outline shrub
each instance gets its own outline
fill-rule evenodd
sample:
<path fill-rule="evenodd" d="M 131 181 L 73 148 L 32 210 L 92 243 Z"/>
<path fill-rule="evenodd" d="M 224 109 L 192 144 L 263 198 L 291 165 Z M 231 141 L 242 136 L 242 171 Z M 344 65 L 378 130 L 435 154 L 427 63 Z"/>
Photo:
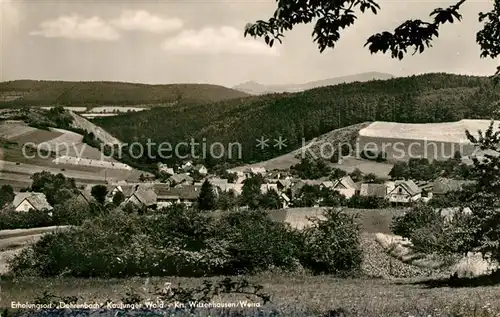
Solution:
<path fill-rule="evenodd" d="M 356 224 L 354 215 L 348 215 L 337 209 L 330 209 L 325 212 L 325 220 L 311 219 L 314 225 L 304 230 L 304 252 L 302 255 L 302 262 L 304 267 L 317 274 L 322 273 L 343 276 L 353 275 L 360 271 L 362 260 L 362 252 L 359 239 L 359 226 Z"/>
<path fill-rule="evenodd" d="M 40 227 L 56 225 L 54 221 L 47 210 L 38 211 L 32 209 L 26 212 L 20 212 L 10 209 L 0 213 L 0 230 L 11 229 L 23 229 Z"/>
<path fill-rule="evenodd" d="M 438 223 L 442 222 L 442 218 L 440 214 L 432 207 L 424 204 L 417 204 L 417 205 L 404 214 L 395 217 L 391 225 L 391 229 L 394 234 L 402 236 L 402 237 L 411 238 L 412 235 L 416 230 L 428 227 Z"/>
<path fill-rule="evenodd" d="M 239 211 L 226 214 L 220 218 L 216 226 L 217 240 L 226 242 L 230 258 L 228 265 L 225 269 L 225 272 L 233 274 L 253 273 L 266 270 L 272 267 L 278 267 L 287 270 L 291 270 L 297 268 L 299 254 L 302 250 L 300 243 L 300 237 L 298 232 L 291 228 L 286 224 L 278 222 L 272 220 L 265 211 Z"/>
<path fill-rule="evenodd" d="M 168 276 L 185 276 L 194 277 L 216 275 L 250 274 L 273 269 L 293 270 L 305 265 L 313 271 L 346 275 L 355 271 L 359 265 L 360 256 L 357 227 L 346 214 L 328 214 L 326 221 L 318 221 L 314 227 L 303 232 L 292 228 L 287 224 L 274 221 L 263 211 L 230 212 L 217 216 L 178 206 L 171 206 L 152 216 L 146 216 L 115 210 L 103 213 L 83 222 L 81 226 L 45 235 L 36 243 L 23 251 L 8 263 L 14 275 L 95 277 L 121 277 L 139 275 Z"/>

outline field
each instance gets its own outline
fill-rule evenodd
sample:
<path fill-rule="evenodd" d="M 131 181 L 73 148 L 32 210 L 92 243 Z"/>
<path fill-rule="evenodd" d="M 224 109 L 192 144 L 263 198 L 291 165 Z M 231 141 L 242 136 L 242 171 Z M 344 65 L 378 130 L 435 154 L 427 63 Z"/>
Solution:
<path fill-rule="evenodd" d="M 305 316 L 304 312 L 320 312 L 342 308 L 349 312 L 355 312 L 354 316 L 366 317 L 415 316 L 450 316 L 445 313 L 467 306 L 479 309 L 486 305 L 495 311 L 500 309 L 498 298 L 500 287 L 496 286 L 471 288 L 428 288 L 424 285 L 414 284 L 410 281 L 392 281 L 372 279 L 339 279 L 328 276 L 318 276 L 279 274 L 264 274 L 248 278 L 251 282 L 261 284 L 271 296 L 272 303 L 262 307 L 266 310 L 278 309 L 286 312 L 281 316 Z M 146 282 L 146 278 L 128 279 L 79 279 L 61 278 L 59 279 L 16 279 L 16 281 L 1 281 L 2 292 L 1 306 L 9 305 L 11 301 L 31 302 L 45 290 L 60 296 L 78 296 L 88 303 L 111 301 L 119 304 L 127 290 L 134 289 L 145 297 L 149 295 L 142 290 Z M 202 279 L 194 279 L 170 277 L 147 279 L 149 285 L 164 285 L 165 281 L 176 285 L 180 282 L 183 287 L 194 287 L 201 286 Z M 215 302 L 236 302 L 247 298 L 244 296 L 228 295 L 214 299 Z M 473 315 L 465 314 L 464 316 L 493 316 L 495 315 Z M 258 316 L 249 309 L 245 313 Z M 212 316 L 223 315 L 212 312 Z M 219 279 L 213 278 L 206 278 L 213 281 Z"/>
<path fill-rule="evenodd" d="M 24 134 L 28 134 L 33 132 L 37 130 L 37 129 L 21 124 L 0 124 L 0 138 L 6 139 L 10 139 L 23 136 Z"/>
<path fill-rule="evenodd" d="M 471 143 L 467 140 L 465 133 L 466 130 L 470 131 L 473 135 L 477 135 L 478 130 L 484 131 L 488 128 L 490 121 L 486 120 L 462 120 L 457 122 L 418 124 L 407 124 L 388 122 L 374 122 L 365 128 L 360 130 L 357 142 L 358 149 L 368 149 L 386 152 L 388 160 L 407 160 L 410 158 L 418 158 L 423 157 L 433 160 L 441 160 L 452 158 L 454 153 L 458 151 L 464 156 L 469 156 L 474 152 L 474 148 Z M 498 126 L 499 121 L 497 121 L 494 126 Z"/>
<path fill-rule="evenodd" d="M 356 141 L 360 130 L 371 124 L 367 122 L 331 131 L 310 141 L 302 147 L 289 153 L 261 162 L 232 168 L 231 171 L 242 171 L 250 167 L 263 167 L 267 170 L 280 169 L 288 169 L 299 162 L 300 157 L 309 153 L 319 158 L 323 158 L 329 160 L 333 148 L 336 152 L 342 144 L 348 144 L 354 149 L 353 143 Z M 380 178 L 386 178 L 393 166 L 392 164 L 361 159 L 353 156 L 344 158 L 340 164 L 330 163 L 330 167 L 338 168 L 350 173 L 357 168 L 366 174 L 373 173 Z"/>

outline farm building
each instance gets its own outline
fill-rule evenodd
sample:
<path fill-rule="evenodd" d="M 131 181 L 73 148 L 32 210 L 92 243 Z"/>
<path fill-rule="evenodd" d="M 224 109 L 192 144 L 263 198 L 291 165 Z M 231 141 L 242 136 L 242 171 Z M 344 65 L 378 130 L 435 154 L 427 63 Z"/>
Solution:
<path fill-rule="evenodd" d="M 165 188 L 167 187 L 160 188 L 156 188 L 155 190 L 157 197 L 157 207 L 161 208 L 170 206 L 174 204 L 178 204 L 182 203 L 188 206 L 190 206 L 197 201 L 201 187 L 193 185 L 186 185 L 173 188 Z"/>
<path fill-rule="evenodd" d="M 417 200 L 421 198 L 422 190 L 411 180 L 402 180 L 394 182 L 394 187 L 388 191 L 387 197 L 390 202 L 397 203 L 409 203 Z"/>
<path fill-rule="evenodd" d="M 347 198 L 351 198 L 356 192 L 356 185 L 350 176 L 345 176 L 333 183 L 332 187 L 329 187 L 343 195 Z"/>
<path fill-rule="evenodd" d="M 185 185 L 191 185 L 193 182 L 193 178 L 188 175 L 188 174 L 183 173 L 181 174 L 176 174 L 171 176 L 167 181 L 168 184 L 170 184 L 170 186 Z"/>
<path fill-rule="evenodd" d="M 229 183 L 227 179 L 213 178 L 209 178 L 208 180 L 211 185 L 216 189 L 218 195 L 221 192 L 227 192 L 231 190 L 233 190 L 236 195 L 240 195 L 242 193 L 243 185 L 244 184 L 241 184 Z M 198 182 L 193 185 L 201 187 L 203 183 L 204 182 Z"/>
<path fill-rule="evenodd" d="M 266 183 L 261 185 L 260 188 L 261 193 L 264 194 L 268 192 L 270 190 L 275 190 L 273 191 L 278 192 L 278 189 L 277 184 Z"/>
<path fill-rule="evenodd" d="M 45 210 L 53 210 L 52 206 L 47 202 L 45 194 L 41 193 L 33 192 L 25 192 L 21 193 L 17 193 L 12 203 L 15 211 L 22 212 L 26 212 L 30 210 L 38 210 L 36 211 Z"/>
<path fill-rule="evenodd" d="M 126 204 L 131 203 L 135 205 L 140 207 L 144 207 L 148 208 L 153 207 L 158 204 L 157 203 L 157 196 L 155 192 L 152 188 L 138 188 L 140 189 L 134 191 L 132 195 L 126 199 L 124 203 Z"/>
<path fill-rule="evenodd" d="M 368 197 L 372 197 L 385 198 L 387 194 L 387 186 L 386 184 L 366 183 L 362 183 L 360 189 L 360 195 L 363 196 Z"/>

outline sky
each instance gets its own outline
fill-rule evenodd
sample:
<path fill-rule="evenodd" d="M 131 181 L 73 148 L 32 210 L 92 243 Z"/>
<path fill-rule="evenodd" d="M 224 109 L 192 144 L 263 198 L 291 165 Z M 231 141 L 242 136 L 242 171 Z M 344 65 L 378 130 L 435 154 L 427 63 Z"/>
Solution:
<path fill-rule="evenodd" d="M 479 48 L 475 41 L 476 32 L 480 29 L 477 13 L 491 9 L 493 0 L 468 0 L 461 11 L 463 18 L 462 22 L 443 26 L 440 35 L 431 48 L 420 55 L 408 56 L 402 61 L 392 59 L 389 54 L 371 54 L 364 44 L 370 35 L 387 30 L 391 31 L 404 20 L 411 18 L 426 19 L 433 8 L 450 6 L 450 1 L 380 0 L 381 11 L 376 15 L 370 13 L 360 14 L 354 26 L 344 31 L 336 47 L 320 53 L 311 36 L 313 25 L 301 25 L 286 33 L 283 43 L 271 48 L 266 46 L 263 39 L 244 38 L 243 34 L 246 23 L 269 18 L 275 10 L 276 2 L 272 0 L 141 0 L 0 0 L 0 81 L 22 79 L 88 81 L 120 81 L 156 84 L 185 83 L 212 83 L 230 87 L 248 81 L 256 81 L 263 84 L 283 84 L 300 83 L 367 72 L 382 72 L 400 76 L 433 72 L 441 72 L 476 75 L 492 75 L 499 64 L 499 60 L 481 59 Z"/>

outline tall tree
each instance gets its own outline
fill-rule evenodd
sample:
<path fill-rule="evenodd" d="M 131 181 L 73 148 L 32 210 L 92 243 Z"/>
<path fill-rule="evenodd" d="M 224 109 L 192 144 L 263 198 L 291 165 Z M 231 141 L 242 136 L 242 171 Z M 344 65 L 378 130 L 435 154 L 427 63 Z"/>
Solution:
<path fill-rule="evenodd" d="M 3 185 L 0 189 L 0 208 L 2 208 L 6 205 L 11 203 L 14 199 L 15 196 L 13 188 L 11 185 Z"/>
<path fill-rule="evenodd" d="M 205 180 L 201 187 L 199 196 L 198 197 L 198 208 L 201 210 L 213 210 L 216 206 L 216 197 L 214 189 L 211 183 L 207 180 Z"/>
<path fill-rule="evenodd" d="M 260 187 L 262 183 L 262 179 L 259 177 L 250 177 L 244 180 L 242 189 L 242 193 L 240 197 L 242 205 L 246 205 L 251 209 L 255 209 L 259 207 L 259 204 L 261 195 L 261 191 Z"/>
<path fill-rule="evenodd" d="M 103 185 L 94 185 L 91 190 L 91 194 L 98 203 L 103 204 L 105 203 L 106 197 L 108 193 L 107 187 Z"/>

